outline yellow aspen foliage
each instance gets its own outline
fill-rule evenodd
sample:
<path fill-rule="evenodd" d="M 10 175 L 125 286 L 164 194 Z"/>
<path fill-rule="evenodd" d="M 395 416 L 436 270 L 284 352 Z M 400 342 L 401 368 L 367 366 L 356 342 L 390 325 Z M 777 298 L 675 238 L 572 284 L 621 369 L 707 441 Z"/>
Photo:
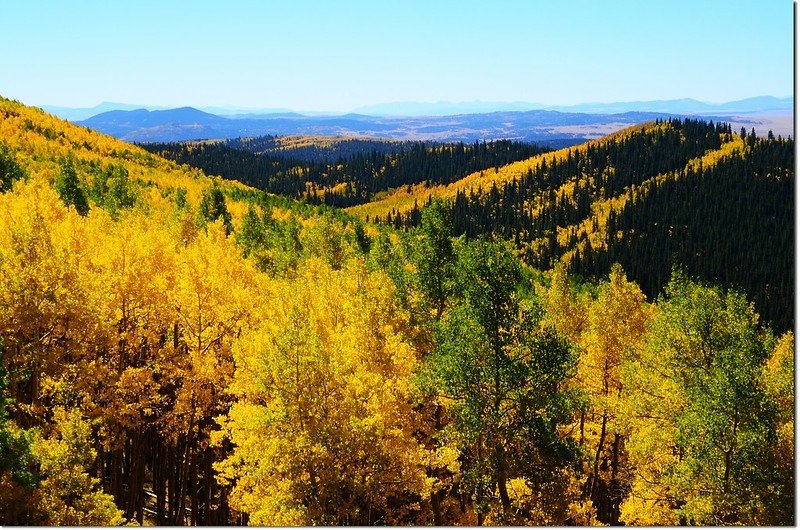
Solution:
<path fill-rule="evenodd" d="M 74 209 L 66 209 L 51 188 L 40 179 L 34 178 L 28 183 L 19 183 L 15 192 L 0 195 L 0 333 L 4 340 L 7 366 L 17 374 L 10 382 L 10 391 L 19 398 L 21 412 L 32 418 L 42 415 L 41 392 L 44 378 L 63 372 L 63 363 L 72 363 L 80 358 L 87 343 L 87 335 L 94 327 L 96 316 L 94 304 L 88 302 L 92 289 L 82 272 L 89 264 L 89 257 L 93 250 L 86 225 Z"/>
<path fill-rule="evenodd" d="M 794 334 L 790 331 L 779 338 L 763 370 L 762 381 L 767 393 L 777 406 L 778 410 L 779 421 L 787 425 L 793 424 L 794 420 Z"/>
<path fill-rule="evenodd" d="M 230 497 L 231 507 L 249 514 L 252 525 L 299 524 L 351 524 L 398 523 L 414 513 L 414 499 L 427 494 L 423 465 L 426 453 L 413 436 L 419 422 L 412 407 L 410 378 L 418 363 L 415 353 L 402 336 L 407 318 L 394 304 L 394 287 L 383 273 L 368 273 L 362 261 L 348 261 L 341 271 L 336 271 L 314 257 L 299 271 L 297 279 L 278 281 L 271 285 L 257 325 L 243 333 L 234 348 L 236 372 L 230 389 L 238 399 L 221 422 L 235 448 L 232 456 L 218 467 L 224 478 L 236 481 Z"/>
<path fill-rule="evenodd" d="M 638 285 L 628 281 L 621 267 L 616 263 L 610 272 L 608 282 L 601 283 L 597 298 L 589 305 L 587 326 L 580 338 L 582 353 L 578 369 L 578 377 L 582 386 L 593 398 L 596 407 L 609 409 L 614 408 L 613 399 L 621 394 L 623 385 L 620 368 L 626 354 L 634 352 L 642 347 L 647 324 L 652 314 L 652 306 L 646 303 L 645 297 Z"/>
<path fill-rule="evenodd" d="M 790 331 L 779 338 L 762 372 L 761 381 L 766 394 L 776 411 L 776 435 L 771 451 L 776 470 L 782 476 L 782 481 L 777 485 L 772 485 L 772 507 L 781 502 L 786 513 L 792 513 L 794 502 L 795 423 L 795 375 L 794 334 Z M 782 524 L 780 518 L 771 518 L 770 515 L 779 510 L 767 510 L 759 524 L 778 525 Z"/>
<path fill-rule="evenodd" d="M 624 451 L 626 429 L 617 423 L 617 412 L 624 385 L 621 370 L 624 359 L 642 347 L 648 322 L 653 312 L 637 284 L 628 281 L 620 265 L 616 264 L 611 269 L 608 282 L 600 283 L 597 298 L 589 304 L 587 325 L 580 337 L 581 354 L 578 365 L 577 382 L 590 398 L 589 410 L 581 418 L 579 439 L 591 450 L 591 468 L 588 472 L 590 497 L 604 520 L 617 521 L 619 505 L 624 495 L 629 477 Z"/>
<path fill-rule="evenodd" d="M 510 524 L 522 526 L 560 526 L 564 525 L 577 526 L 600 526 L 601 524 L 596 518 L 596 511 L 590 502 L 580 500 L 581 482 L 574 470 L 562 469 L 558 471 L 558 479 L 544 484 L 534 484 L 523 478 L 519 477 L 509 480 L 507 486 L 512 502 L 512 514 L 504 519 L 497 521 L 493 520 L 494 513 L 490 513 L 486 521 L 487 525 Z"/>
<path fill-rule="evenodd" d="M 258 292 L 251 263 L 242 259 L 232 239 L 226 236 L 225 227 L 221 220 L 208 225 L 208 233 L 200 235 L 179 253 L 177 264 L 178 269 L 172 303 L 176 311 L 173 331 L 176 349 L 180 352 L 171 368 L 170 378 L 181 381 L 181 385 L 176 391 L 174 406 L 164 420 L 163 431 L 166 436 L 175 437 L 184 434 L 191 438 L 201 435 L 206 438 L 211 425 L 210 418 L 223 412 L 224 391 L 233 373 L 232 344 L 243 328 L 247 328 L 255 300 L 251 293 Z"/>
<path fill-rule="evenodd" d="M 67 411 L 57 407 L 53 412 L 54 423 L 52 435 L 45 437 L 40 434 L 34 439 L 33 452 L 40 464 L 41 481 L 37 490 L 38 498 L 38 510 L 44 518 L 44 524 L 56 526 L 116 526 L 124 522 L 121 511 L 116 508 L 113 497 L 102 492 L 99 487 L 99 480 L 90 476 L 88 471 L 95 458 L 96 454 L 91 444 L 91 425 L 82 419 L 78 411 Z"/>
<path fill-rule="evenodd" d="M 584 156 L 552 191 L 541 189 L 523 201 L 524 217 L 564 216 L 554 233 L 518 234 L 525 259 L 557 258 L 548 288 L 532 294 L 520 285 L 519 257 L 486 240 L 452 239 L 446 222 L 435 241 L 422 232 L 365 229 L 345 216 L 219 179 L 0 97 L 0 166 L 0 221 L 0 524 L 95 525 L 140 524 L 173 525 L 393 525 L 508 524 L 565 525 L 787 524 L 794 511 L 794 338 L 791 332 L 776 340 L 743 295 L 700 285 L 677 273 L 657 304 L 648 304 L 639 288 L 615 265 L 607 281 L 578 293 L 566 270 L 629 233 L 626 204 L 676 183 L 681 171 L 662 173 L 634 185 L 608 161 L 601 173 Z M 544 154 L 441 186 L 418 185 L 375 194 L 376 201 L 349 210 L 359 215 L 411 210 L 428 196 L 451 198 L 471 188 L 491 194 L 492 184 L 518 182 L 538 167 L 594 150 L 589 144 Z M 686 169 L 723 163 L 723 156 L 745 156 L 758 145 L 753 138 L 735 137 L 687 162 Z M 638 130 L 667 131 L 668 123 L 634 127 L 592 144 L 623 140 Z M 614 193 L 603 192 L 604 181 L 616 181 Z M 572 209 L 592 215 L 570 221 Z M 290 175 L 306 180 L 299 166 Z"/>
<path fill-rule="evenodd" d="M 125 223 L 114 223 L 107 216 L 93 215 L 89 218 L 90 230 L 94 230 L 95 245 L 90 273 L 96 283 L 96 308 L 102 318 L 92 342 L 95 352 L 86 359 L 83 369 L 94 376 L 81 378 L 85 397 L 84 410 L 91 411 L 94 417 L 102 418 L 105 438 L 121 443 L 124 439 L 119 429 L 144 429 L 154 418 L 154 412 L 163 406 L 163 398 L 155 379 L 163 370 L 163 366 L 172 353 L 163 339 L 164 334 L 170 330 L 174 308 L 169 294 L 175 289 L 176 257 L 173 243 L 167 231 L 143 216 L 126 217 Z"/>
<path fill-rule="evenodd" d="M 626 398 L 620 402 L 620 423 L 624 423 L 627 432 L 626 447 L 631 464 L 635 469 L 630 481 L 630 491 L 620 508 L 620 520 L 629 525 L 646 526 L 678 525 L 680 519 L 674 508 L 674 497 L 666 484 L 662 483 L 662 473 L 678 463 L 679 455 L 675 448 L 675 441 L 679 435 L 679 428 L 672 418 L 686 407 L 686 397 L 677 381 L 673 379 L 669 368 L 671 360 L 669 354 L 663 350 L 647 348 L 638 355 L 628 357 L 622 370 Z"/>
<path fill-rule="evenodd" d="M 546 313 L 542 323 L 553 327 L 572 342 L 577 345 L 581 333 L 586 324 L 586 310 L 582 301 L 578 301 L 571 291 L 566 269 L 563 263 L 557 262 L 551 272 L 550 285 L 545 294 L 545 305 Z"/>

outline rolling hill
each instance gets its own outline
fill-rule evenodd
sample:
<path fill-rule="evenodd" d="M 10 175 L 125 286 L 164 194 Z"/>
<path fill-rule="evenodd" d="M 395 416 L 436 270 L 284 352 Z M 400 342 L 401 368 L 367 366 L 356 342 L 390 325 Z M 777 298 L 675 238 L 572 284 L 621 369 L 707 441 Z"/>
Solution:
<path fill-rule="evenodd" d="M 0 97 L 0 483 L 0 523 L 24 525 L 118 525 L 127 522 L 171 524 L 229 524 L 242 521 L 227 506 L 230 489 L 220 485 L 212 465 L 226 456 L 208 444 L 211 434 L 220 430 L 214 418 L 230 410 L 234 363 L 233 344 L 242 333 L 254 333 L 276 317 L 274 298 L 297 304 L 297 288 L 316 276 L 325 286 L 332 272 L 351 262 L 348 272 L 336 272 L 340 278 L 368 278 L 363 258 L 364 228 L 339 210 L 313 206 L 205 175 L 201 170 L 177 164 L 119 140 L 67 122 L 17 102 Z"/>
<path fill-rule="evenodd" d="M 179 163 L 201 168 L 208 173 L 245 183 L 265 191 L 286 195 L 312 203 L 341 207 L 367 202 L 373 197 L 390 189 L 426 181 L 430 184 L 452 182 L 474 171 L 501 166 L 548 150 L 531 144 L 502 140 L 470 144 L 386 141 L 345 138 L 334 140 L 329 137 L 279 137 L 268 136 L 244 139 L 175 143 L 149 143 L 140 145 L 149 151 Z"/>
<path fill-rule="evenodd" d="M 745 289 L 764 318 L 779 329 L 791 329 L 794 320 L 793 253 L 794 141 L 777 138 L 760 138 L 743 130 L 734 134 L 730 125 L 689 119 L 665 121 L 635 126 L 602 139 L 540 155 L 491 170 L 479 171 L 444 186 L 425 182 L 397 189 L 371 202 L 349 208 L 350 213 L 370 221 L 380 220 L 399 226 L 418 224 L 422 207 L 436 197 L 452 203 L 454 233 L 472 237 L 491 232 L 513 241 L 526 262 L 546 270 L 559 260 L 572 271 L 597 278 L 607 274 L 612 263 L 618 260 L 651 298 L 660 293 L 676 264 L 708 282 Z"/>

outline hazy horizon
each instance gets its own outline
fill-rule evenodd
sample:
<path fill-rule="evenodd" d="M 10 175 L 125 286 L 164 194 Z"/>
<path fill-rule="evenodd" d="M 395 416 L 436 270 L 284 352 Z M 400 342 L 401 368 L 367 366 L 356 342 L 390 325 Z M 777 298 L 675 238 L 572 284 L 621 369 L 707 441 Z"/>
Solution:
<path fill-rule="evenodd" d="M 410 105 L 429 106 L 449 106 L 454 107 L 474 105 L 480 105 L 486 107 L 530 107 L 530 110 L 548 110 L 552 108 L 560 108 L 577 107 L 593 105 L 609 105 L 661 103 L 688 101 L 696 102 L 703 105 L 718 106 L 752 99 L 771 98 L 778 100 L 793 99 L 791 95 L 781 96 L 770 94 L 759 94 L 734 100 L 716 101 L 709 101 L 691 97 L 651 100 L 613 101 L 578 101 L 562 104 L 550 104 L 533 101 L 495 101 L 479 100 L 457 101 L 446 100 L 428 101 L 412 100 L 384 101 L 368 105 L 363 105 L 339 111 L 311 108 L 290 108 L 281 106 L 259 107 L 247 107 L 232 103 L 203 103 L 192 105 L 177 103 L 170 105 L 161 104 L 157 105 L 148 104 L 131 101 L 118 101 L 104 100 L 94 104 L 78 106 L 61 105 L 48 102 L 36 104 L 38 106 L 76 110 L 88 110 L 108 106 L 130 107 L 130 110 L 144 109 L 153 110 L 164 110 L 188 107 L 199 109 L 208 109 L 225 110 L 235 113 L 260 112 L 265 111 L 278 113 L 285 112 L 303 113 L 338 114 L 355 113 L 373 107 Z"/>

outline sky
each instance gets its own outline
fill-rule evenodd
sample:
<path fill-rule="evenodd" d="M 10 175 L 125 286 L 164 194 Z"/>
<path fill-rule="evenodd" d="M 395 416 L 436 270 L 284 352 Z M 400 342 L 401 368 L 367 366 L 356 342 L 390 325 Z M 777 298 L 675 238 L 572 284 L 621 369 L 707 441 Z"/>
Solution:
<path fill-rule="evenodd" d="M 226 106 L 345 112 L 366 105 L 403 101 L 450 101 L 535 102 L 548 105 L 689 98 L 715 103 L 762 95 L 785 97 L 793 94 L 793 8 L 791 0 L 263 0 L 244 1 L 108 0 L 54 1 L 0 0 L 0 50 L 0 95 L 34 105 L 91 107 L 105 101 L 167 106 Z"/>

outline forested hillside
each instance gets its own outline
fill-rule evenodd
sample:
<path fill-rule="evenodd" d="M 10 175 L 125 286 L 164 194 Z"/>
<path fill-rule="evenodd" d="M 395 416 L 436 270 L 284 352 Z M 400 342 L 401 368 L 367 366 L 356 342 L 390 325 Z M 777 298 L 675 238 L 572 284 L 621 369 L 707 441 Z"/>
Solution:
<path fill-rule="evenodd" d="M 265 136 L 224 140 L 224 144 L 229 147 L 258 154 L 271 154 L 305 162 L 335 162 L 341 159 L 346 159 L 355 155 L 376 153 L 380 155 L 392 154 L 411 146 L 415 142 L 407 141 L 360 138 L 313 136 Z M 148 143 L 142 146 L 148 149 Z"/>
<path fill-rule="evenodd" d="M 743 289 L 755 302 L 760 314 L 780 331 L 794 327 L 794 143 L 791 139 L 761 138 L 742 130 L 734 134 L 728 124 L 692 120 L 671 120 L 633 129 L 596 142 L 539 156 L 486 174 L 475 174 L 450 185 L 397 193 L 375 203 L 352 209 L 352 213 L 402 226 L 419 224 L 420 209 L 432 195 L 451 198 L 454 233 L 473 237 L 491 232 L 513 242 L 525 262 L 544 270 L 561 261 L 573 272 L 597 279 L 607 275 L 613 263 L 619 262 L 651 299 L 661 293 L 675 264 L 710 283 Z"/>
<path fill-rule="evenodd" d="M 446 184 L 479 170 L 494 168 L 546 151 L 533 145 L 505 140 L 470 144 L 430 144 L 422 142 L 409 142 L 354 140 L 333 142 L 329 139 L 304 140 L 269 136 L 252 139 L 238 139 L 219 142 L 142 144 L 145 149 L 179 163 L 201 168 L 208 173 L 243 182 L 256 188 L 305 200 L 309 203 L 343 207 L 367 202 L 380 193 L 394 188 L 416 184 L 424 181 L 433 184 Z"/>
<path fill-rule="evenodd" d="M 340 210 L 303 203 L 216 178 L 6 99 L 0 99 L 0 522 L 7 525 L 576 525 L 611 524 L 794 525 L 794 337 L 764 325 L 745 293 L 709 285 L 676 266 L 661 297 L 650 301 L 618 264 L 595 283 L 570 275 L 562 262 L 543 272 L 521 262 L 509 243 L 492 231 L 455 237 L 454 208 L 437 199 L 419 213 L 419 226 L 404 230 L 363 223 Z M 659 124 L 665 135 L 631 141 L 671 142 L 679 158 L 648 160 L 662 175 L 678 172 L 716 143 L 746 156 L 762 146 L 771 161 L 787 142 L 744 139 L 714 127 Z M 610 163 L 596 173 L 610 190 L 625 190 L 627 176 Z"/>

